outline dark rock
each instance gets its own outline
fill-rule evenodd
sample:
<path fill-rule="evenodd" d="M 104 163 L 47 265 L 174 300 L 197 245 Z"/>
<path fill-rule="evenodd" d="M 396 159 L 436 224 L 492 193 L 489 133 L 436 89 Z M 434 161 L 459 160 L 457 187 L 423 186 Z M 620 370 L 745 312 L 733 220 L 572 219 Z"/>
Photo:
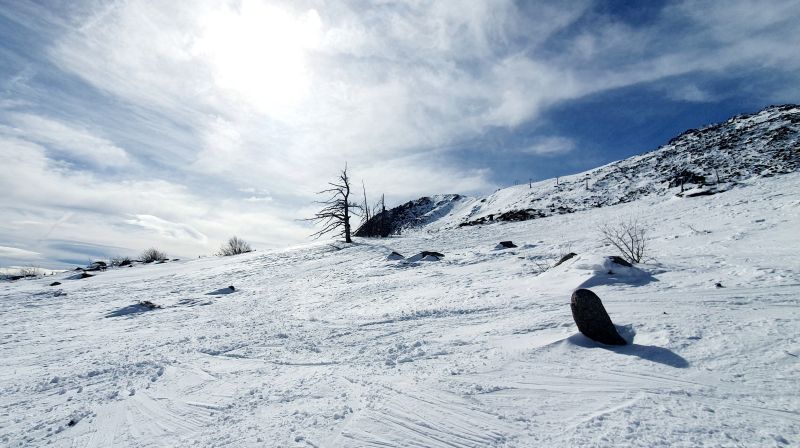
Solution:
<path fill-rule="evenodd" d="M 575 253 L 570 252 L 562 257 L 553 267 L 559 266 L 559 265 L 572 258 L 578 255 Z"/>
<path fill-rule="evenodd" d="M 89 278 L 94 276 L 94 275 L 84 272 L 80 274 L 78 278 L 81 279 Z"/>
<path fill-rule="evenodd" d="M 126 266 L 130 266 L 132 263 L 132 261 L 128 259 L 124 259 L 126 260 L 122 260 L 118 265 L 119 267 Z"/>
<path fill-rule="evenodd" d="M 715 282 L 715 287 L 718 288 L 723 288 L 724 286 L 720 283 L 722 282 L 717 282 L 716 284 Z"/>
<path fill-rule="evenodd" d="M 233 286 L 228 286 L 230 287 L 222 288 L 208 293 L 205 295 L 223 295 L 230 294 L 236 291 L 235 287 Z"/>
<path fill-rule="evenodd" d="M 81 271 L 84 269 L 81 267 L 77 267 L 73 270 L 76 271 Z"/>
<path fill-rule="evenodd" d="M 445 256 L 444 255 L 438 252 L 430 251 L 423 251 L 421 252 L 422 258 L 423 258 L 427 256 L 433 256 L 438 258 L 442 258 Z"/>
<path fill-rule="evenodd" d="M 518 247 L 511 241 L 502 241 L 498 244 L 505 248 L 514 248 Z"/>
<path fill-rule="evenodd" d="M 405 258 L 403 255 L 397 252 L 393 251 L 390 255 L 387 256 L 387 261 L 401 260 Z"/>
<path fill-rule="evenodd" d="M 140 301 L 139 304 L 144 307 L 150 309 L 161 309 L 162 307 L 150 301 L 146 300 L 144 301 Z"/>
<path fill-rule="evenodd" d="M 91 263 L 91 264 L 82 270 L 87 271 L 95 271 L 106 270 L 107 266 L 106 262 L 100 261 L 96 261 Z"/>
<path fill-rule="evenodd" d="M 61 285 L 61 283 L 57 281 L 53 282 L 48 286 L 56 286 Z"/>
<path fill-rule="evenodd" d="M 669 182 L 669 187 L 671 188 L 687 184 L 697 184 L 702 185 L 706 183 L 706 180 L 704 176 L 695 173 L 688 170 L 683 170 L 673 174 L 673 175 Z"/>
<path fill-rule="evenodd" d="M 609 256 L 610 261 L 616 264 L 617 264 L 628 267 L 632 267 L 632 264 L 627 261 L 621 257 L 617 256 Z"/>
<path fill-rule="evenodd" d="M 572 295 L 570 304 L 574 320 L 576 323 L 580 332 L 592 340 L 609 345 L 626 345 L 627 343 L 618 333 L 598 296 L 588 289 L 578 289 Z"/>
<path fill-rule="evenodd" d="M 177 258 L 173 258 L 175 259 L 172 259 L 172 261 L 179 261 L 181 260 Z"/>

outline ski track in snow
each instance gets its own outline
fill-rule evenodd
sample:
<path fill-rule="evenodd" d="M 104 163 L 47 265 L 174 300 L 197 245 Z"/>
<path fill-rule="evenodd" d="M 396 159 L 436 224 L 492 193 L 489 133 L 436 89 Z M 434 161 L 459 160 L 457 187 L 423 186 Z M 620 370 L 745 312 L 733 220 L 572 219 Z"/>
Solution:
<path fill-rule="evenodd" d="M 325 242 L 285 250 L 111 270 L 83 280 L 63 280 L 59 287 L 47 287 L 54 277 L 0 284 L 0 360 L 0 443 L 5 446 L 313 446 L 424 447 L 625 446 L 787 446 L 800 445 L 800 254 L 800 174 L 750 180 L 749 185 L 713 196 L 690 198 L 648 197 L 632 203 L 530 221 L 438 231 L 425 229 L 398 238 L 357 240 L 355 245 Z M 596 226 L 630 216 L 649 223 L 652 260 L 639 267 L 647 274 L 609 276 L 586 267 L 615 251 L 601 245 Z M 633 345 L 612 348 L 597 345 L 576 332 L 568 304 L 571 291 L 587 281 L 603 300 L 614 322 L 634 329 Z M 537 277 L 535 261 L 561 251 L 568 242 L 579 256 Z M 438 262 L 385 261 L 392 249 L 409 256 L 426 249 L 446 255 Z M 521 247 L 494 251 L 498 241 L 511 239 Z M 160 309 L 129 308 L 144 299 L 164 307 Z M 230 285 L 237 287 L 231 294 L 207 295 Z"/>

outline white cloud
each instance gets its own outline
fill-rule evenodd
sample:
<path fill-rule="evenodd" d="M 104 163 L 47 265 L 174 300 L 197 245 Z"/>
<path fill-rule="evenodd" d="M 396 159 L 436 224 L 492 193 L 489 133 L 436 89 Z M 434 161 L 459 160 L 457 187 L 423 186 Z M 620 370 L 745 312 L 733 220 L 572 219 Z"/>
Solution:
<path fill-rule="evenodd" d="M 19 130 L 19 136 L 41 144 L 57 154 L 63 154 L 99 167 L 120 167 L 128 164 L 130 160 L 126 151 L 106 139 L 97 136 L 85 129 L 80 127 L 37 115 L 16 113 L 10 116 L 10 120 Z"/>
<path fill-rule="evenodd" d="M 4 246 L 0 246 L 0 259 L 28 260 L 32 260 L 41 259 L 42 255 L 38 252 L 22 249 L 14 247 Z"/>
<path fill-rule="evenodd" d="M 50 257 L 70 258 L 69 248 L 48 249 L 48 241 L 57 240 L 89 243 L 114 249 L 118 254 L 135 255 L 143 249 L 154 245 L 180 256 L 207 254 L 216 248 L 217 244 L 234 233 L 267 247 L 278 243 L 293 244 L 303 240 L 310 232 L 294 219 L 300 218 L 297 207 L 288 207 L 268 202 L 249 203 L 243 200 L 232 200 L 197 195 L 181 184 L 155 179 L 128 180 L 106 179 L 90 172 L 78 170 L 48 158 L 46 150 L 40 145 L 0 134 L 0 172 L 0 228 L 0 233 L 8 240 Z"/>
<path fill-rule="evenodd" d="M 207 236 L 188 225 L 169 221 L 162 219 L 156 216 L 139 214 L 134 216 L 136 218 L 125 221 L 129 224 L 138 226 L 155 231 L 163 237 L 180 240 L 191 240 L 204 245 L 208 242 Z"/>
<path fill-rule="evenodd" d="M 547 156 L 553 156 L 571 152 L 575 147 L 575 142 L 569 138 L 563 137 L 547 137 L 541 139 L 532 145 L 524 149 L 523 152 L 533 154 Z"/>

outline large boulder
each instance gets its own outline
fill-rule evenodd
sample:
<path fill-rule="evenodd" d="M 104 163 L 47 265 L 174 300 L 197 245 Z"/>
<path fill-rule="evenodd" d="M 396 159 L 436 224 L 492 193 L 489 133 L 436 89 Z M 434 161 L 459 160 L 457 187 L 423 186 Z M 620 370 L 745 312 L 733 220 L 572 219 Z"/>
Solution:
<path fill-rule="evenodd" d="M 580 332 L 592 340 L 609 345 L 626 345 L 627 343 L 619 334 L 604 307 L 599 297 L 591 291 L 587 289 L 578 289 L 572 295 L 570 304 L 574 320 L 577 325 Z"/>

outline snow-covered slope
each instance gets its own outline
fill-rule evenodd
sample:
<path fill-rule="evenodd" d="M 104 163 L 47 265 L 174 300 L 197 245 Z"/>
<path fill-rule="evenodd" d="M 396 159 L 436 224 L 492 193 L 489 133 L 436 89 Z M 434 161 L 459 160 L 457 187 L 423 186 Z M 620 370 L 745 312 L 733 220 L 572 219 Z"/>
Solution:
<path fill-rule="evenodd" d="M 800 243 L 800 173 L 779 176 L 754 178 L 723 194 L 686 198 L 651 194 L 636 201 L 533 220 L 463 228 L 453 232 L 419 232 L 386 239 L 356 239 L 356 244 L 318 243 L 286 250 L 109 270 L 82 281 L 56 276 L 63 285 L 48 287 L 53 278 L 0 283 L 0 446 L 279 446 L 318 447 L 743 446 L 795 446 L 800 444 Z M 571 292 L 580 285 L 595 290 L 633 345 L 611 348 L 594 343 L 577 333 L 568 304 Z M 637 217 L 649 227 L 650 263 L 609 273 L 605 256 L 615 253 L 601 242 L 596 227 L 626 217 Z M 386 261 L 393 249 L 408 256 L 427 249 L 445 254 L 441 261 Z M 579 256 L 538 275 L 541 263 L 569 249 Z M 513 240 L 519 248 L 495 250 L 498 240 Z M 161 309 L 137 304 L 148 300 Z M 231 284 L 236 291 L 218 294 Z"/>
<path fill-rule="evenodd" d="M 583 173 L 502 189 L 484 198 L 471 198 L 455 195 L 424 198 L 404 204 L 389 211 L 391 226 L 395 232 L 419 227 L 441 228 L 490 223 L 498 221 L 519 221 L 628 202 L 649 195 L 672 195 L 688 189 L 695 189 L 684 193 L 689 195 L 710 194 L 736 187 L 737 183 L 755 176 L 765 177 L 794 172 L 800 168 L 800 105 L 771 106 L 755 114 L 735 116 L 725 122 L 687 131 L 656 150 L 597 168 Z M 419 207 L 419 204 L 434 205 L 439 212 L 430 215 L 430 207 Z"/>

